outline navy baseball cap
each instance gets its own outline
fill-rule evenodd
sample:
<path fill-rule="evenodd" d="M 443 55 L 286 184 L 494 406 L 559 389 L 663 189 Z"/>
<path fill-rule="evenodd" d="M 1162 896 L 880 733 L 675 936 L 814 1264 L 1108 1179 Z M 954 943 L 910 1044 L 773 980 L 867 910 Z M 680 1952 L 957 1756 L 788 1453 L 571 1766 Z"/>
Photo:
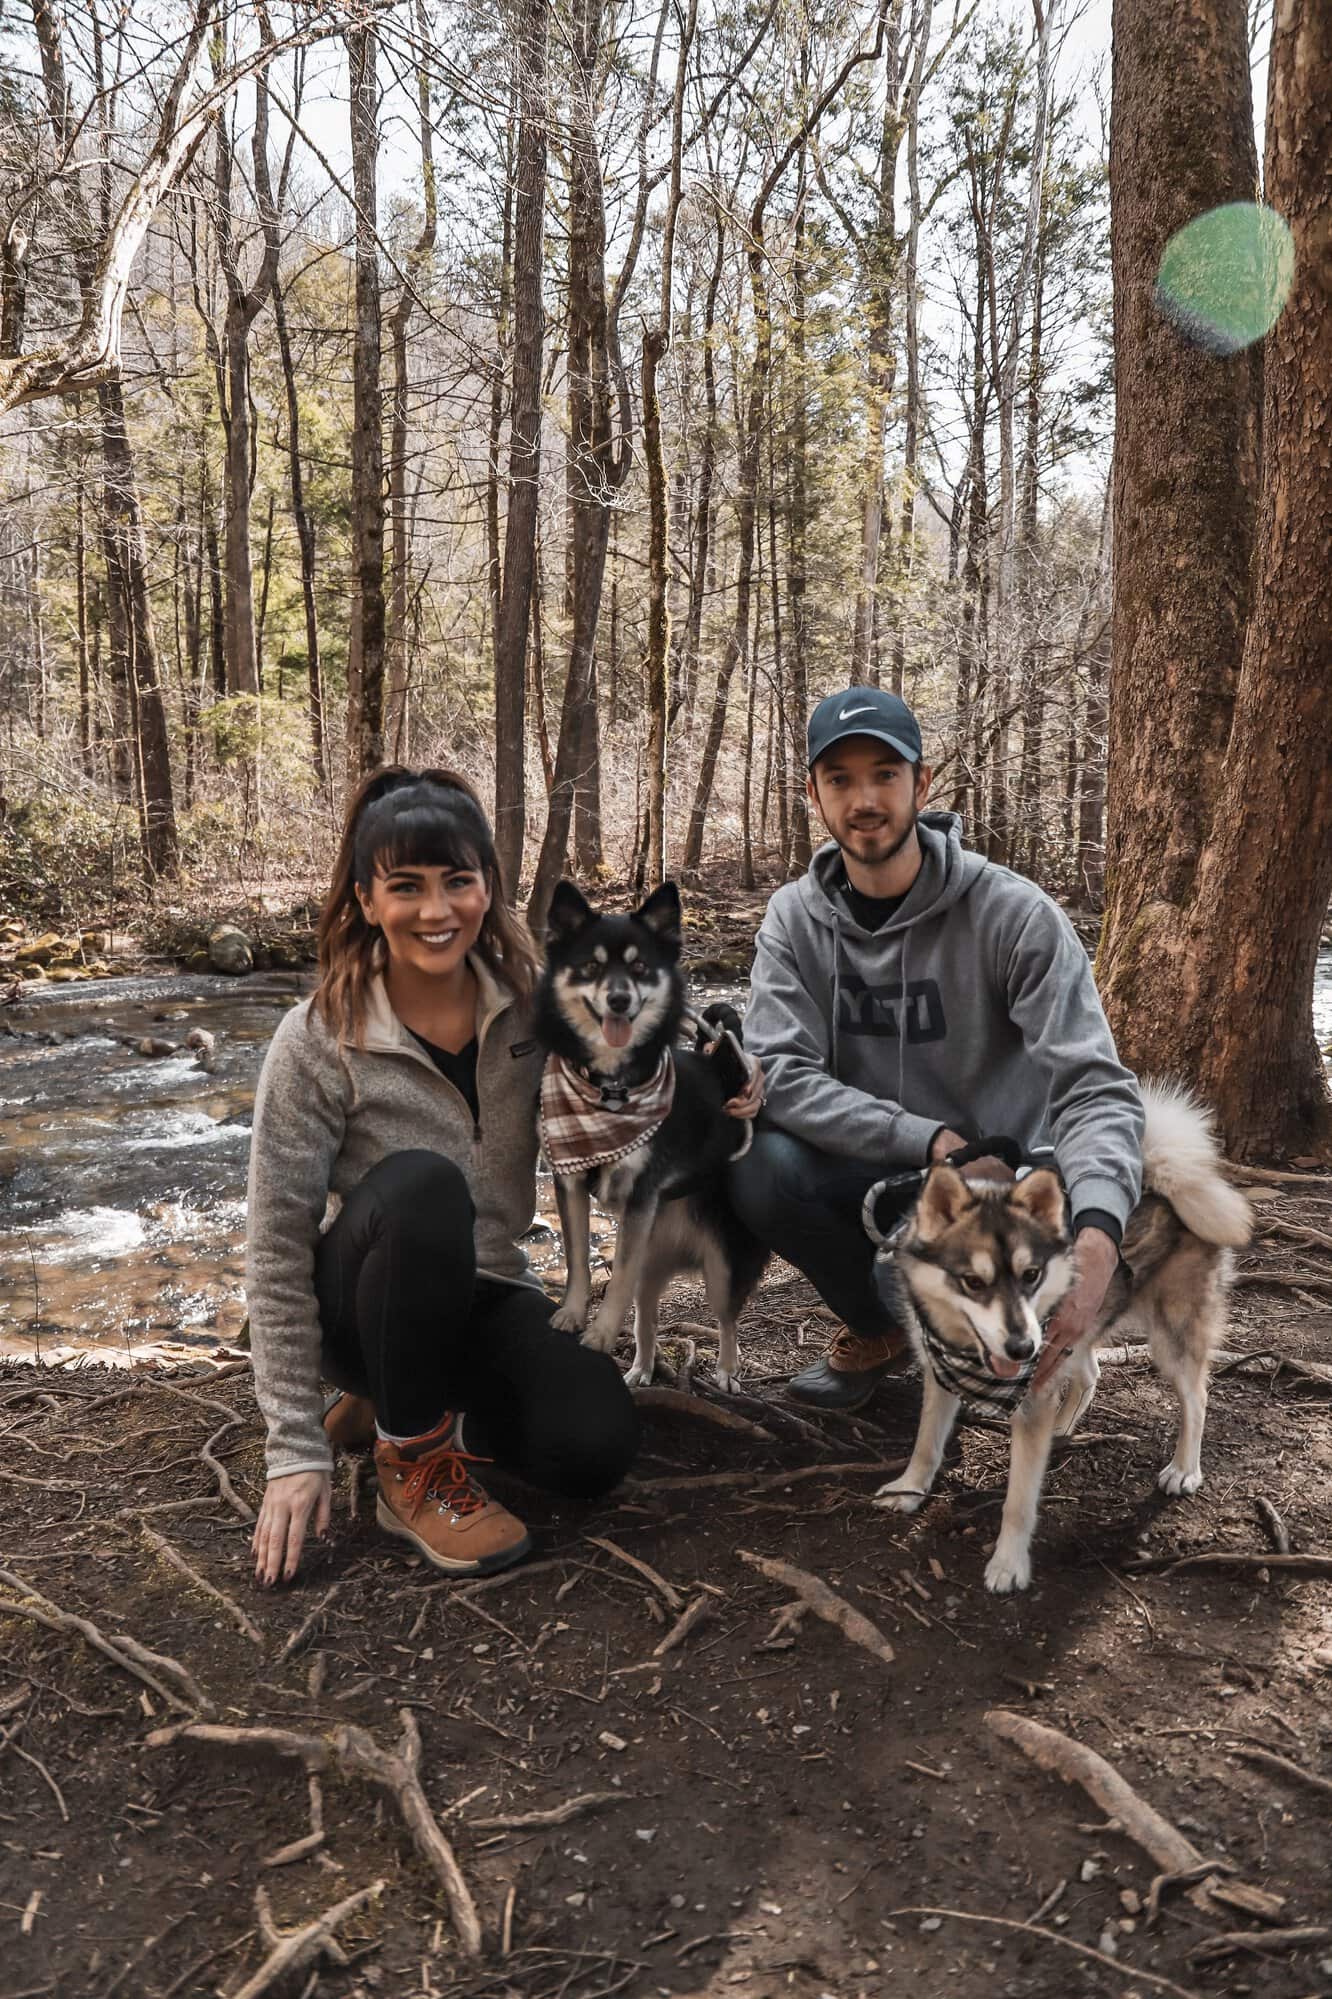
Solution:
<path fill-rule="evenodd" d="M 886 742 L 907 761 L 917 765 L 922 759 L 923 749 L 920 728 L 912 711 L 902 698 L 878 687 L 858 686 L 820 700 L 810 716 L 807 733 L 807 761 L 811 769 L 818 758 L 839 741 L 850 736 L 867 735 Z"/>

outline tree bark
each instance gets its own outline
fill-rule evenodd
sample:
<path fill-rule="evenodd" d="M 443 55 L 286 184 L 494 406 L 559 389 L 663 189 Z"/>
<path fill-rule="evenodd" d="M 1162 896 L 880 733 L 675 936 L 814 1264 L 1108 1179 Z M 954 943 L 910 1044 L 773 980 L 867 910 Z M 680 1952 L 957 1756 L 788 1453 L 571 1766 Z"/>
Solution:
<path fill-rule="evenodd" d="M 1131 1065 L 1159 1070 L 1176 1055 L 1189 911 L 1224 772 L 1250 597 L 1250 568 L 1258 482 L 1261 357 L 1257 346 L 1225 360 L 1190 343 L 1161 311 L 1152 294 L 1162 253 L 1175 230 L 1222 203 L 1252 201 L 1257 180 L 1245 0 L 1213 0 L 1201 8 L 1158 7 L 1149 0 L 1115 0 L 1110 168 L 1115 335 L 1114 580 L 1107 809 L 1106 914 L 1097 975 L 1123 1055 Z"/>
<path fill-rule="evenodd" d="M 1257 524 L 1254 591 L 1229 739 L 1218 778 L 1210 837 L 1199 862 L 1187 953 L 1173 994 L 1171 1048 L 1214 1109 L 1228 1150 L 1238 1158 L 1266 1158 L 1332 1146 L 1332 1105 L 1312 1026 L 1311 999 L 1320 933 L 1332 891 L 1332 750 L 1327 721 L 1327 525 L 1332 509 L 1332 248 L 1327 209 L 1328 174 L 1332 163 L 1332 9 L 1279 0 L 1274 15 L 1266 128 L 1265 197 L 1293 231 L 1295 255 L 1294 287 L 1266 343 L 1261 507 Z"/>
<path fill-rule="evenodd" d="M 550 899 L 565 864 L 574 799 L 587 753 L 586 721 L 594 684 L 594 652 L 613 498 L 630 468 L 628 428 L 616 440 L 612 377 L 612 316 L 608 305 L 605 266 L 606 216 L 596 129 L 596 96 L 605 0 L 576 0 L 569 35 L 572 75 L 570 80 L 568 310 L 567 362 L 569 425 L 568 470 L 571 528 L 570 568 L 572 631 L 547 824 L 527 913 L 533 931 L 542 932 Z"/>
<path fill-rule="evenodd" d="M 283 373 L 288 420 L 288 452 L 291 507 L 297 533 L 306 640 L 307 677 L 311 756 L 317 782 L 322 791 L 327 785 L 328 773 L 324 741 L 324 702 L 317 609 L 315 593 L 316 559 L 314 522 L 305 497 L 301 447 L 301 416 L 282 284 L 277 281 L 273 293 L 274 316 Z"/>
<path fill-rule="evenodd" d="M 390 318 L 392 373 L 389 476 L 392 557 L 391 586 L 387 638 L 388 675 L 386 737 L 394 762 L 406 762 L 411 756 L 409 609 L 411 562 L 407 483 L 410 379 L 408 337 L 412 315 L 421 286 L 425 280 L 437 236 L 437 189 L 432 140 L 429 73 L 425 60 L 429 28 L 423 0 L 418 0 L 416 11 L 417 57 L 417 104 L 423 199 L 422 226 L 407 258 L 399 297 Z"/>
<path fill-rule="evenodd" d="M 381 397 L 381 308 L 377 253 L 376 169 L 378 153 L 377 30 L 362 26 L 348 33 L 353 184 L 355 207 L 355 328 L 353 385 L 352 486 L 353 585 L 348 663 L 347 756 L 350 785 L 384 761 L 384 687 L 385 643 L 383 443 Z"/>
<path fill-rule="evenodd" d="M 514 192 L 513 257 L 513 350 L 508 491 L 503 570 L 495 644 L 496 773 L 495 824 L 497 851 L 506 884 L 515 892 L 524 852 L 526 805 L 525 754 L 525 666 L 536 577 L 544 325 L 542 286 L 547 139 L 547 81 L 548 0 L 526 0 L 518 40 L 520 118 Z"/>

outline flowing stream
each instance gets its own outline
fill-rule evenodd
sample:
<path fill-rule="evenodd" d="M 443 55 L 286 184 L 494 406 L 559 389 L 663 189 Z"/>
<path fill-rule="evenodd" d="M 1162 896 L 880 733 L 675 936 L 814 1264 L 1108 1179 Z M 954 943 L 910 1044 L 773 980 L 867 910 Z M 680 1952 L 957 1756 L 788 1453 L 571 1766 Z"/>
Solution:
<path fill-rule="evenodd" d="M 58 1361 L 93 1348 L 101 1360 L 138 1360 L 215 1348 L 236 1335 L 245 1317 L 241 1286 L 250 1113 L 263 1053 L 281 1015 L 309 989 L 309 974 L 269 973 L 238 980 L 193 974 L 111 979 L 37 989 L 0 1019 L 0 1353 Z M 528 1247 L 536 1268 L 555 1277 L 562 1269 L 551 1182 L 543 1175 Z M 1319 1047 L 1332 1045 L 1332 950 L 1319 958 L 1313 1002 Z M 206 1074 L 183 1043 L 194 1026 L 215 1036 L 215 1068 Z M 141 1056 L 133 1045 L 146 1036 L 181 1045 L 174 1055 Z M 697 991 L 696 1000 L 739 997 L 734 986 Z M 596 1217 L 596 1242 L 605 1247 L 612 1225 Z"/>

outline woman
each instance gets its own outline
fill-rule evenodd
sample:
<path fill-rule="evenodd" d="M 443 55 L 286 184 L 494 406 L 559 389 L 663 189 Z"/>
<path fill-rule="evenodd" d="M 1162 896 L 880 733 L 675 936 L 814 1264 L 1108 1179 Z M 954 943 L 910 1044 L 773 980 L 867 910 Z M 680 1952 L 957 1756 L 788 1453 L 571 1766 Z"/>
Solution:
<path fill-rule="evenodd" d="M 265 1585 L 294 1577 L 310 1523 L 322 1535 L 330 1521 L 332 1443 L 374 1439 L 379 1524 L 448 1574 L 486 1573 L 520 1559 L 531 1546 L 524 1524 L 483 1490 L 471 1467 L 496 1455 L 536 1485 L 590 1498 L 617 1483 L 637 1449 L 637 1415 L 614 1362 L 550 1328 L 552 1310 L 517 1243 L 535 1213 L 536 1101 L 542 1064 L 529 1019 L 538 962 L 527 931 L 506 905 L 492 834 L 472 787 L 449 771 L 388 768 L 364 781 L 352 802 L 319 928 L 319 980 L 314 994 L 284 1017 L 267 1052 L 256 1095 L 249 1180 L 246 1273 L 256 1394 L 268 1428 L 268 1482 L 253 1539 L 257 1578 Z M 321 1376 L 347 1391 L 324 1416 Z M 342 1198 L 335 1221 L 320 1234 L 330 1193 Z"/>

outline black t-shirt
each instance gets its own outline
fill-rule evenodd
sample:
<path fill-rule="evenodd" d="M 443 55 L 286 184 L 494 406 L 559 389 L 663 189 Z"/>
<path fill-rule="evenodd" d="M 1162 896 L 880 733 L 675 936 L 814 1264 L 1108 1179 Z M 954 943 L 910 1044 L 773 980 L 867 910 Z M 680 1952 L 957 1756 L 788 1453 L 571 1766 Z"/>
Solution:
<path fill-rule="evenodd" d="M 459 1090 L 471 1111 L 474 1121 L 479 1123 L 479 1100 L 477 1084 L 477 1067 L 478 1043 L 475 1036 L 459 1051 L 453 1052 L 435 1045 L 414 1030 L 409 1030 L 440 1071 Z"/>
<path fill-rule="evenodd" d="M 843 870 L 838 892 L 848 912 L 864 930 L 875 934 L 895 915 L 906 899 L 905 894 L 894 897 L 870 897 L 855 888 Z"/>

